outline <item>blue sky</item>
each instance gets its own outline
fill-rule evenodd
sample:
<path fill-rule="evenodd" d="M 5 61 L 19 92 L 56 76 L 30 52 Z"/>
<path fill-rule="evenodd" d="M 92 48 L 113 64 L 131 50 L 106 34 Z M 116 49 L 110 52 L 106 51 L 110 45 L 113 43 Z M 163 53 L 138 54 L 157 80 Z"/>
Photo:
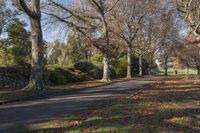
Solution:
<path fill-rule="evenodd" d="M 66 42 L 67 38 L 66 35 L 67 37 L 67 26 L 60 23 L 60 24 L 58 23 L 52 26 L 46 25 L 47 21 L 45 21 L 46 16 L 43 13 L 42 16 L 42 24 L 43 36 L 44 40 L 51 42 L 56 41 L 54 40 L 58 40 L 62 42 Z M 22 14 L 22 15 L 17 16 L 20 20 L 24 21 L 28 24 L 27 25 L 26 29 L 30 31 L 31 30 L 30 27 L 30 22 L 28 16 L 26 14 Z M 69 5 L 73 1 L 69 0 L 56 0 L 58 1 L 66 5 L 66 4 Z M 6 3 L 6 7 L 11 9 L 15 9 L 14 8 L 11 3 L 10 0 L 7 0 Z M 4 38 L 6 37 L 6 33 L 5 33 L 0 36 Z"/>
<path fill-rule="evenodd" d="M 47 21 L 46 23 L 45 18 L 46 17 L 43 13 L 42 20 L 43 20 L 42 22 L 43 36 L 44 40 L 52 42 L 56 40 L 58 40 L 62 42 L 66 42 L 67 40 L 67 26 L 61 23 L 57 23 L 52 26 L 46 25 Z M 17 17 L 21 20 L 22 20 L 26 22 L 28 26 L 26 27 L 28 31 L 29 29 L 30 31 L 30 22 L 28 16 L 24 14 L 21 15 Z M 73 0 L 55 0 L 65 5 L 70 6 L 72 1 Z M 187 33 L 187 29 L 186 29 L 182 27 L 180 33 L 180 35 L 184 35 L 183 36 Z M 5 1 L 7 2 L 7 7 L 12 9 L 14 8 L 10 2 L 10 0 Z M 6 37 L 6 34 L 3 34 L 3 37 Z"/>

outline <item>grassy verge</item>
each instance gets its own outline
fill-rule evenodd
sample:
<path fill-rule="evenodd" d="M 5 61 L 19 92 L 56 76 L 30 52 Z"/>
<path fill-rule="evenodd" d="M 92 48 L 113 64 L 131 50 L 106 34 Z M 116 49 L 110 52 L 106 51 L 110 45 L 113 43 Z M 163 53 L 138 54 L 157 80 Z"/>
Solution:
<path fill-rule="evenodd" d="M 186 75 L 190 74 L 189 75 L 189 76 L 193 76 L 197 74 L 197 69 L 194 69 L 190 68 L 189 70 L 185 69 L 177 69 L 177 73 L 178 71 L 177 75 L 181 76 Z M 175 72 L 173 68 L 169 68 L 168 71 L 168 75 L 175 75 Z M 164 75 L 165 71 L 166 70 L 161 69 L 160 72 L 161 75 Z"/>
<path fill-rule="evenodd" d="M 33 124 L 26 127 L 22 132 L 41 133 L 60 133 L 64 132 L 69 133 L 92 133 L 90 132 L 99 133 L 103 133 L 107 132 L 116 133 L 150 133 L 148 132 L 157 133 L 199 133 L 200 131 L 200 81 L 196 81 L 182 78 L 174 78 L 170 79 L 164 80 L 158 82 L 154 87 L 148 88 L 142 92 L 135 96 L 129 95 L 113 99 L 107 100 L 97 105 L 92 106 L 85 110 L 81 110 L 72 115 L 66 115 L 56 119 Z"/>

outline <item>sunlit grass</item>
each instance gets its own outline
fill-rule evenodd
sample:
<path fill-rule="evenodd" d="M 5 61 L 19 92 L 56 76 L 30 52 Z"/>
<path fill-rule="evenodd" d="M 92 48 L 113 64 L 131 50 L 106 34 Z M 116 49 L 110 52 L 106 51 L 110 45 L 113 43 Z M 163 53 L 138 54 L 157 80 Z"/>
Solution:
<path fill-rule="evenodd" d="M 171 123 L 182 125 L 188 126 L 189 124 L 190 126 L 191 120 L 192 122 L 191 118 L 187 117 L 174 117 L 168 120 L 165 120 Z"/>
<path fill-rule="evenodd" d="M 177 69 L 178 74 L 176 75 L 187 75 L 188 74 L 187 71 L 189 70 L 185 69 Z M 196 75 L 197 73 L 197 69 L 194 69 L 190 68 L 189 71 L 189 75 Z M 173 68 L 169 68 L 168 71 L 168 75 L 175 75 L 175 70 Z M 160 69 L 160 74 L 163 75 L 164 75 L 165 70 L 164 69 Z"/>

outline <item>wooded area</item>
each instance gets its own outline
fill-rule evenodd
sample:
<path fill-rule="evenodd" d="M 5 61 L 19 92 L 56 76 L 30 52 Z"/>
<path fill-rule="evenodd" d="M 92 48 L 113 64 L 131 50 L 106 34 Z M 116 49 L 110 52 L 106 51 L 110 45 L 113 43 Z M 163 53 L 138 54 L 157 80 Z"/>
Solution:
<path fill-rule="evenodd" d="M 1 59 L 0 57 L 1 66 L 16 67 L 20 66 L 27 67 L 31 64 L 29 83 L 26 88 L 31 89 L 44 89 L 44 78 L 46 81 L 44 74 L 45 68 L 52 67 L 55 69 L 73 68 L 80 62 L 86 65 L 89 63 L 93 64 L 103 71 L 96 78 L 102 75 L 102 80 L 107 82 L 111 80 L 111 77 L 125 77 L 130 78 L 134 75 L 140 75 L 153 73 L 157 73 L 159 67 L 165 70 L 165 75 L 167 75 L 168 68 L 181 69 L 188 68 L 197 69 L 200 75 L 199 58 L 199 14 L 198 0 L 174 1 L 163 1 L 157 0 L 149 1 L 125 0 L 97 1 L 93 0 L 83 1 L 81 0 L 65 2 L 57 1 L 29 1 L 22 0 L 9 2 L 1 1 L 1 34 L 6 34 L 1 40 Z M 43 39 L 44 32 L 50 32 L 45 28 L 52 29 L 58 25 L 60 32 L 66 31 L 67 41 L 56 40 L 52 42 Z M 30 25 L 19 16 L 25 14 L 29 17 Z M 64 76 L 52 71 L 49 76 L 61 77 Z M 87 70 L 82 72 L 90 75 Z M 53 36 L 60 36 L 56 34 Z"/>
<path fill-rule="evenodd" d="M 65 0 L 0 0 L 0 91 L 9 91 L 9 95 L 14 93 L 10 93 L 10 90 L 27 91 L 31 94 L 36 94 L 32 91 L 39 91 L 44 90 L 44 94 L 49 93 L 50 88 L 65 85 L 78 84 L 83 82 L 87 84 L 91 81 L 97 81 L 106 84 L 115 83 L 118 79 L 131 80 L 135 78 L 145 78 L 151 76 L 157 76 L 162 78 L 186 76 L 188 80 L 193 78 L 195 83 L 199 81 L 200 69 L 200 0 Z"/>

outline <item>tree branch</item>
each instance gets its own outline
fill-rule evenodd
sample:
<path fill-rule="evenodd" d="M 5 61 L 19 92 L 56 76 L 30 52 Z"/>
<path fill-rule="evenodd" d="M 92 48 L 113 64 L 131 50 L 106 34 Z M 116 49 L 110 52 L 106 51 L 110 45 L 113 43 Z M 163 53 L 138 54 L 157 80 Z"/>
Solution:
<path fill-rule="evenodd" d="M 30 9 L 28 7 L 25 2 L 25 0 L 19 0 L 19 2 L 22 8 L 27 15 L 34 18 L 38 18 L 39 16 L 39 15 L 35 13 Z"/>

